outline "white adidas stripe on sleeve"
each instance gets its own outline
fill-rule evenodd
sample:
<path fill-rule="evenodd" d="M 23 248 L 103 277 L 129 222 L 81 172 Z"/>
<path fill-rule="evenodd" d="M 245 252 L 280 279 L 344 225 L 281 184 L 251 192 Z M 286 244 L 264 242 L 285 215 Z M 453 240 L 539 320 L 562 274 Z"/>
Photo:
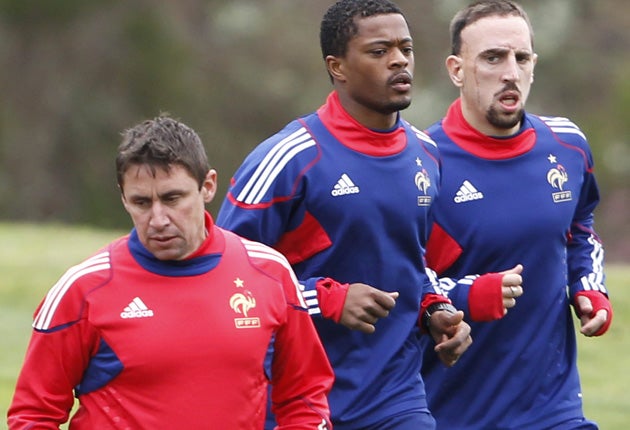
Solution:
<path fill-rule="evenodd" d="M 48 293 L 40 309 L 33 322 L 33 328 L 40 330 L 45 330 L 49 328 L 53 317 L 61 300 L 73 283 L 81 277 L 87 274 L 103 270 L 110 269 L 109 252 L 104 252 L 94 256 L 80 264 L 69 269 L 51 289 Z"/>
<path fill-rule="evenodd" d="M 248 204 L 256 204 L 260 202 L 271 185 L 282 170 L 291 159 L 304 150 L 315 145 L 315 142 L 305 128 L 300 128 L 299 130 L 282 140 L 269 151 L 261 162 L 236 198 L 239 201 Z"/>

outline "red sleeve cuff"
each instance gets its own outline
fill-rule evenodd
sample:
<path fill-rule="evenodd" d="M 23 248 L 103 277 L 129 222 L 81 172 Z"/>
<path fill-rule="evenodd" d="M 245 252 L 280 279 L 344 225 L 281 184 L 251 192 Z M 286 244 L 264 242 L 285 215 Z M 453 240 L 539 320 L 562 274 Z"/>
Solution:
<path fill-rule="evenodd" d="M 502 285 L 503 274 L 497 273 L 488 273 L 478 277 L 473 283 L 470 288 L 468 298 L 468 304 L 471 320 L 478 322 L 485 322 L 499 319 L 504 316 L 504 311 Z"/>
<path fill-rule="evenodd" d="M 317 297 L 322 316 L 331 319 L 336 322 L 339 322 L 343 311 L 346 297 L 348 292 L 349 284 L 342 284 L 330 278 L 324 278 L 317 281 L 316 282 Z"/>
<path fill-rule="evenodd" d="M 613 314 L 612 306 L 607 296 L 603 293 L 599 291 L 581 291 L 575 294 L 575 297 L 582 296 L 586 296 L 591 302 L 592 308 L 593 310 L 588 317 L 593 318 L 599 310 L 603 309 L 608 312 L 608 317 L 604 325 L 592 336 L 599 336 L 605 333 L 611 325 Z M 574 303 L 574 308 L 578 317 L 581 317 L 577 311 L 577 308 Z"/>

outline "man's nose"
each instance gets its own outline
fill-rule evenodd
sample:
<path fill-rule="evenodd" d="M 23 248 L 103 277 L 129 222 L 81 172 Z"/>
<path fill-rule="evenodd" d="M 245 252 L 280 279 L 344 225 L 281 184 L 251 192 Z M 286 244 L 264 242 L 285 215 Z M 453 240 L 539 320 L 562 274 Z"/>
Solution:
<path fill-rule="evenodd" d="M 160 202 L 153 202 L 151 209 L 151 213 L 150 226 L 159 229 L 163 228 L 170 223 L 170 220 L 167 213 L 166 207 Z"/>
<path fill-rule="evenodd" d="M 513 55 L 509 55 L 505 63 L 505 69 L 502 75 L 502 82 L 514 82 L 518 81 L 520 76 L 519 73 L 519 66 L 517 61 L 515 55 L 511 54 Z"/>

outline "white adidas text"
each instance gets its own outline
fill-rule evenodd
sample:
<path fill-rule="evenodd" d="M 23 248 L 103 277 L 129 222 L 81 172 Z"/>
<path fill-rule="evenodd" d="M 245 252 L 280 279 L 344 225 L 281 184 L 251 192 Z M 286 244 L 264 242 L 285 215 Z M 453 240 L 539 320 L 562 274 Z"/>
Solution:
<path fill-rule="evenodd" d="M 455 203 L 461 203 L 470 201 L 483 199 L 484 197 L 483 193 L 477 190 L 473 184 L 469 181 L 465 180 L 458 191 L 453 199 Z"/>
<path fill-rule="evenodd" d="M 348 175 L 344 173 L 337 182 L 334 187 L 331 191 L 331 196 L 341 196 L 351 194 L 356 194 L 360 192 L 359 187 L 352 181 Z"/>

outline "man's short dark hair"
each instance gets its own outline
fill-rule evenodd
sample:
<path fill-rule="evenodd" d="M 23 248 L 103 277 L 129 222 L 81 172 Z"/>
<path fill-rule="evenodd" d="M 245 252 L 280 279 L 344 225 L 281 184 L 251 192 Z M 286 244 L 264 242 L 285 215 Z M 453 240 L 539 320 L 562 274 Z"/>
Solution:
<path fill-rule="evenodd" d="M 168 172 L 173 165 L 179 165 L 185 168 L 198 183 L 201 190 L 209 169 L 207 156 L 200 138 L 195 131 L 186 125 L 170 117 L 165 113 L 153 119 L 147 120 L 123 132 L 123 139 L 118 148 L 118 154 L 116 158 L 116 165 L 117 179 L 119 187 L 123 192 L 123 178 L 126 171 L 133 165 L 147 165 L 155 175 L 157 168 Z"/>
<path fill-rule="evenodd" d="M 320 28 L 320 44 L 322 53 L 324 60 L 329 54 L 338 57 L 342 57 L 346 54 L 348 43 L 358 33 L 358 28 L 354 20 L 355 17 L 364 18 L 377 15 L 386 14 L 399 14 L 404 17 L 402 10 L 395 4 L 388 0 L 341 0 L 331 6 L 325 14 L 322 20 Z"/>

